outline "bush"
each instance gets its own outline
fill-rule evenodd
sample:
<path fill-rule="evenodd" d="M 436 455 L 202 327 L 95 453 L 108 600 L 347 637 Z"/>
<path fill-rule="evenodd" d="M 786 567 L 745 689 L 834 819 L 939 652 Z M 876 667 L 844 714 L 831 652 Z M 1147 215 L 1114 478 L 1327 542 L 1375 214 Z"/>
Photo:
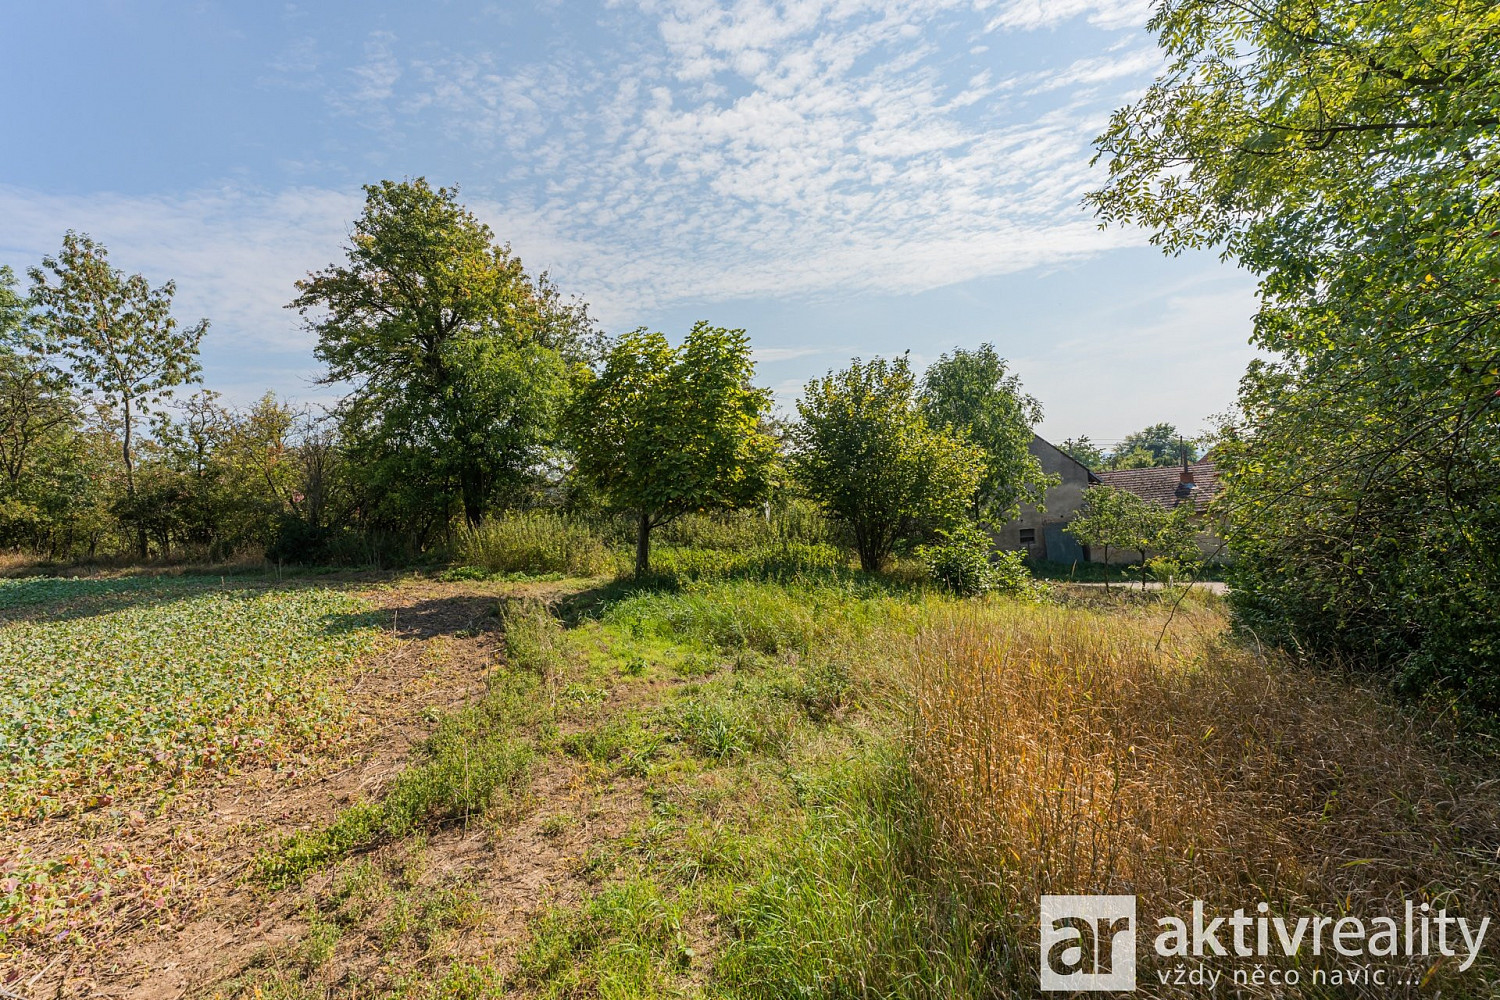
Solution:
<path fill-rule="evenodd" d="M 974 525 L 963 525 L 943 533 L 943 541 L 939 544 L 919 547 L 917 553 L 926 566 L 932 579 L 947 589 L 961 596 L 973 596 L 994 591 L 1018 592 L 1028 588 L 1030 577 L 1020 552 L 994 552 L 992 541 L 986 533 Z"/>
<path fill-rule="evenodd" d="M 597 576 L 613 570 L 614 558 L 603 540 L 587 525 L 564 518 L 550 511 L 529 511 L 508 514 L 499 519 L 488 520 L 476 528 L 464 528 L 459 537 L 457 551 L 461 562 L 480 567 L 492 573 L 562 573 L 572 576 Z"/>

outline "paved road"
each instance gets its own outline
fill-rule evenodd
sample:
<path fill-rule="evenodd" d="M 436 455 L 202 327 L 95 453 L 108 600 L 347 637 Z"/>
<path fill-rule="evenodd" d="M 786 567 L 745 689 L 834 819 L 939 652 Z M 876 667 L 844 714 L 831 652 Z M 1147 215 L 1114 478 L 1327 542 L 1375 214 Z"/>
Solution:
<path fill-rule="evenodd" d="M 1195 588 L 1218 594 L 1228 593 L 1228 585 L 1220 581 L 1200 581 L 1193 584 Z M 1141 585 L 1139 581 L 1131 582 L 1122 581 L 1109 584 L 1112 589 L 1126 588 L 1134 590 L 1141 590 Z M 1075 586 L 1103 588 L 1107 585 L 1102 582 L 1084 582 L 1080 581 L 1069 584 Z M 1147 581 L 1146 590 L 1161 590 L 1165 585 L 1159 581 Z M 1051 581 L 1062 583 L 1069 581 Z"/>

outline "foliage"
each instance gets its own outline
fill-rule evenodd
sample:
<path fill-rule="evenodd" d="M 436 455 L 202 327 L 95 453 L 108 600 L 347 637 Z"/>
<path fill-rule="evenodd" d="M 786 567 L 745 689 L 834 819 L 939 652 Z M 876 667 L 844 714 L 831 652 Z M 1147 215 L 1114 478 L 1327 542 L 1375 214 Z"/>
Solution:
<path fill-rule="evenodd" d="M 793 467 L 800 486 L 833 518 L 851 529 L 862 568 L 869 572 L 880 570 L 898 542 L 922 532 L 947 528 L 963 520 L 984 474 L 984 456 L 979 448 L 931 426 L 915 400 L 915 382 L 905 355 L 894 360 L 853 361 L 849 368 L 809 382 L 798 405 L 801 421 L 794 431 Z"/>
<path fill-rule="evenodd" d="M 1500 102 L 1500 10 L 1485 1 L 1283 0 L 1264 8 L 1223 2 L 1163 4 L 1152 23 L 1171 62 L 1167 71 L 1137 103 L 1116 113 L 1099 146 L 1110 170 L 1108 184 L 1092 198 L 1103 219 L 1149 226 L 1165 251 L 1217 245 L 1261 278 L 1254 342 L 1271 357 L 1255 362 L 1242 385 L 1242 434 L 1218 450 L 1226 488 L 1227 540 L 1237 556 L 1242 622 L 1269 638 L 1397 669 L 1410 688 L 1453 688 L 1490 707 L 1500 707 L 1500 626 L 1491 610 L 1500 602 L 1500 384 L 1496 231 L 1500 231 L 1500 151 L 1493 142 Z"/>
<path fill-rule="evenodd" d="M 614 566 L 614 559 L 602 539 L 587 525 L 547 511 L 529 511 L 504 515 L 460 532 L 457 546 L 458 558 L 463 564 L 479 567 L 491 573 L 562 573 L 573 576 L 597 576 L 609 571 Z"/>
<path fill-rule="evenodd" d="M 662 334 L 640 331 L 621 337 L 609 353 L 599 376 L 581 368 L 568 424 L 578 470 L 611 509 L 634 513 L 638 526 L 635 570 L 639 577 L 649 572 L 650 530 L 693 511 L 737 509 L 762 502 L 769 492 L 775 454 L 775 442 L 760 426 L 770 403 L 770 391 L 750 385 L 753 369 L 747 338 L 743 330 L 725 330 L 699 321 L 677 349 Z"/>
<path fill-rule="evenodd" d="M 1150 426 L 1126 436 L 1114 453 L 1119 457 L 1115 468 L 1126 468 L 1154 466 L 1159 467 L 1176 465 L 1182 461 L 1184 448 L 1188 449 L 1189 461 L 1196 457 L 1190 442 L 1183 441 L 1177 429 L 1173 424 L 1163 422 Z M 1130 461 L 1146 460 L 1144 465 L 1124 464 L 1128 456 L 1143 456 Z"/>
<path fill-rule="evenodd" d="M 298 296 L 292 303 L 318 337 L 317 357 L 327 365 L 326 382 L 354 382 L 355 390 L 342 403 L 343 427 L 370 506 L 366 516 L 379 523 L 417 523 L 430 529 L 445 521 L 456 501 L 470 526 L 477 525 L 489 509 L 522 489 L 548 445 L 564 386 L 565 358 L 584 358 L 595 335 L 582 307 L 564 304 L 546 278 L 530 278 L 508 247 L 496 244 L 491 230 L 457 202 L 457 192 L 418 180 L 367 185 L 365 209 L 355 225 L 345 265 L 329 267 L 298 283 Z"/>
<path fill-rule="evenodd" d="M 1197 441 L 1182 439 L 1175 426 L 1169 423 L 1158 423 L 1126 436 L 1112 452 L 1094 443 L 1086 435 L 1064 441 L 1057 447 L 1091 470 L 1133 469 L 1177 465 L 1181 460 L 1184 447 L 1190 460 L 1197 458 Z"/>
<path fill-rule="evenodd" d="M 77 480 L 80 452 L 85 450 L 78 436 L 83 430 L 83 414 L 68 390 L 67 377 L 47 361 L 30 334 L 27 302 L 16 292 L 13 271 L 0 266 L 0 544 L 44 547 L 69 520 L 65 515 L 86 492 Z"/>
<path fill-rule="evenodd" d="M 1081 513 L 1064 529 L 1084 545 L 1101 547 L 1104 560 L 1108 564 L 1110 548 L 1133 550 L 1139 554 L 1142 566 L 1147 562 L 1147 554 L 1153 552 L 1162 558 L 1172 560 L 1194 559 L 1198 554 L 1195 539 L 1197 530 L 1193 508 L 1186 506 L 1168 508 L 1152 503 L 1128 491 L 1102 485 L 1087 488 Z M 1142 573 L 1142 585 L 1144 589 L 1146 576 Z"/>
<path fill-rule="evenodd" d="M 1095 444 L 1086 434 L 1078 437 L 1066 439 L 1058 445 L 1059 450 L 1070 456 L 1090 470 L 1105 469 L 1108 453 L 1105 449 Z"/>
<path fill-rule="evenodd" d="M 1041 509 L 1046 490 L 1061 480 L 1045 473 L 1038 458 L 1031 453 L 1032 427 L 1042 419 L 1041 403 L 1023 392 L 1019 377 L 1007 371 L 1007 364 L 988 343 L 973 351 L 958 349 L 942 356 L 925 372 L 919 397 L 921 409 L 932 427 L 949 429 L 983 451 L 984 472 L 972 501 L 972 517 L 1002 522 L 1016 516 L 1023 501 Z"/>
<path fill-rule="evenodd" d="M 997 552 L 989 534 L 973 524 L 963 524 L 941 533 L 941 541 L 936 544 L 918 547 L 917 553 L 934 581 L 960 596 L 975 596 L 994 591 L 1015 593 L 1026 589 L 1031 581 L 1021 552 Z"/>
<path fill-rule="evenodd" d="M 128 502 L 126 520 L 136 521 L 138 556 L 147 556 L 146 528 L 139 518 L 142 508 L 136 495 L 134 440 L 137 417 L 147 415 L 176 388 L 199 379 L 198 348 L 208 326 L 206 319 L 182 329 L 170 312 L 176 284 L 170 280 L 154 290 L 140 274 L 128 276 L 109 265 L 107 250 L 84 234 L 66 233 L 62 252 L 29 271 L 38 349 L 45 355 L 62 357 L 68 365 L 63 378 L 80 383 L 85 395 L 97 393 L 108 407 L 119 410 L 120 439 Z"/>
<path fill-rule="evenodd" d="M 332 589 L 279 591 L 223 590 L 217 577 L 126 581 L 28 580 L 0 582 L 0 605 L 21 609 L 0 632 L 0 746 L 0 816 L 35 816 L 174 781 L 189 780 L 195 772 L 322 741 L 345 724 L 343 704 L 328 681 L 378 642 L 358 599 Z"/>

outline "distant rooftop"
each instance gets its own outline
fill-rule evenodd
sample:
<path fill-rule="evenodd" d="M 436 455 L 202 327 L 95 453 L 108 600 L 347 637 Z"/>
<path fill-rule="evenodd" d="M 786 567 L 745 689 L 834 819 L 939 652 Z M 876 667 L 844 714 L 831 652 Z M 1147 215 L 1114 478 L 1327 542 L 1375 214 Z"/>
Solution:
<path fill-rule="evenodd" d="M 1183 471 L 1182 466 L 1167 466 L 1094 472 L 1094 476 L 1103 484 L 1130 492 L 1161 506 L 1170 508 L 1178 505 L 1177 491 Z M 1192 494 L 1195 507 L 1200 510 L 1218 494 L 1219 488 L 1215 462 L 1201 461 L 1187 466 L 1194 479 Z"/>

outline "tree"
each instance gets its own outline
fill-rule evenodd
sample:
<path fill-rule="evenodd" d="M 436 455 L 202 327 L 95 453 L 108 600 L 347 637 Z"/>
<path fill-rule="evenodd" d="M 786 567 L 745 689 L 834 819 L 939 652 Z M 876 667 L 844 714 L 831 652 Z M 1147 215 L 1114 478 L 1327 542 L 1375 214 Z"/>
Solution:
<path fill-rule="evenodd" d="M 794 431 L 794 471 L 804 490 L 834 518 L 851 527 L 863 570 L 874 573 L 884 565 L 898 541 L 919 531 L 947 529 L 963 521 L 985 472 L 982 450 L 929 424 L 916 400 L 916 384 L 905 355 L 894 360 L 854 361 L 848 369 L 808 382 L 798 406 L 801 422 Z"/>
<path fill-rule="evenodd" d="M 1190 559 L 1197 554 L 1195 539 L 1197 529 L 1192 506 L 1167 508 L 1144 499 L 1133 493 L 1105 485 L 1098 485 L 1087 488 L 1081 513 L 1064 529 L 1084 545 L 1101 547 L 1106 568 L 1106 590 L 1108 586 L 1109 549 L 1114 548 L 1133 550 L 1140 556 L 1142 589 L 1145 588 L 1145 568 L 1150 552 L 1174 560 Z"/>
<path fill-rule="evenodd" d="M 924 416 L 932 427 L 945 427 L 982 449 L 985 469 L 972 501 L 972 516 L 1002 522 L 1015 516 L 1024 501 L 1041 508 L 1046 489 L 1060 480 L 1045 473 L 1038 458 L 1031 453 L 1032 427 L 1043 418 L 1040 402 L 1024 393 L 1018 376 L 1008 373 L 1006 362 L 989 343 L 973 351 L 955 350 L 952 355 L 944 354 L 924 374 L 919 400 Z"/>
<path fill-rule="evenodd" d="M 420 180 L 367 185 L 365 211 L 356 222 L 345 265 L 327 268 L 298 283 L 299 296 L 291 303 L 318 336 L 317 355 L 328 367 L 324 381 L 355 383 L 341 410 L 352 457 L 366 475 L 372 506 L 384 505 L 396 523 L 445 521 L 456 499 L 468 523 L 477 524 L 492 505 L 517 492 L 536 468 L 541 451 L 552 441 L 566 379 L 566 362 L 588 360 L 598 348 L 599 335 L 581 304 L 564 302 L 544 274 L 532 279 L 507 245 L 496 244 L 492 231 L 457 201 L 457 190 L 434 188 Z"/>
<path fill-rule="evenodd" d="M 1102 548 L 1106 574 L 1105 585 L 1108 590 L 1109 548 L 1128 548 L 1136 536 L 1135 523 L 1141 519 L 1141 507 L 1145 502 L 1134 494 L 1108 486 L 1099 485 L 1086 488 L 1081 512 L 1064 529 L 1085 546 Z"/>
<path fill-rule="evenodd" d="M 776 444 L 762 427 L 771 399 L 769 390 L 752 386 L 753 365 L 746 333 L 698 322 L 677 349 L 662 335 L 638 330 L 621 338 L 609 353 L 599 376 L 582 367 L 567 421 L 578 471 L 612 509 L 634 513 L 637 524 L 636 576 L 649 573 L 650 531 L 690 511 L 736 509 L 760 503 L 769 491 Z"/>
<path fill-rule="evenodd" d="M 1174 465 L 1180 462 L 1183 442 L 1175 426 L 1164 422 L 1150 426 L 1126 436 L 1115 451 L 1116 463 L 1111 467 L 1118 468 L 1157 467 Z M 1141 452 L 1150 459 L 1144 465 L 1126 464 L 1126 461 L 1140 461 Z"/>
<path fill-rule="evenodd" d="M 1057 448 L 1091 470 L 1106 468 L 1107 454 L 1105 450 L 1092 442 L 1088 435 L 1082 435 L 1076 438 L 1065 439 Z"/>
<path fill-rule="evenodd" d="M 170 312 L 176 285 L 170 281 L 153 290 L 141 274 L 127 276 L 110 266 L 106 249 L 85 235 L 68 232 L 60 256 L 43 258 L 42 266 L 29 270 L 43 349 L 68 361 L 71 377 L 81 384 L 85 394 L 97 393 L 111 407 L 120 409 L 121 445 L 129 506 L 137 507 L 134 450 L 135 422 L 180 386 L 199 380 L 198 349 L 208 324 L 206 319 L 182 329 Z M 143 558 L 147 553 L 146 527 L 137 525 L 137 550 Z"/>
<path fill-rule="evenodd" d="M 1495 281 L 1500 211 L 1500 148 L 1493 142 L 1500 114 L 1500 10 L 1487 0 L 1281 0 L 1261 5 L 1173 0 L 1160 6 L 1152 24 L 1171 62 L 1143 98 L 1117 113 L 1098 143 L 1109 164 L 1109 183 L 1091 197 L 1103 220 L 1148 226 L 1165 251 L 1215 246 L 1261 277 L 1254 341 L 1264 353 L 1242 381 L 1243 429 L 1216 451 L 1225 484 L 1226 538 L 1236 555 L 1235 614 L 1260 635 L 1372 665 L 1390 665 L 1406 687 L 1451 686 L 1492 710 L 1500 702 L 1500 463 L 1500 287 Z"/>
<path fill-rule="evenodd" d="M 26 337 L 27 303 L 16 293 L 14 273 L 7 267 L 0 267 L 0 468 L 8 495 L 16 496 L 31 471 L 39 449 L 50 438 L 76 421 L 76 408 L 68 394 L 65 376 L 48 364 Z"/>

